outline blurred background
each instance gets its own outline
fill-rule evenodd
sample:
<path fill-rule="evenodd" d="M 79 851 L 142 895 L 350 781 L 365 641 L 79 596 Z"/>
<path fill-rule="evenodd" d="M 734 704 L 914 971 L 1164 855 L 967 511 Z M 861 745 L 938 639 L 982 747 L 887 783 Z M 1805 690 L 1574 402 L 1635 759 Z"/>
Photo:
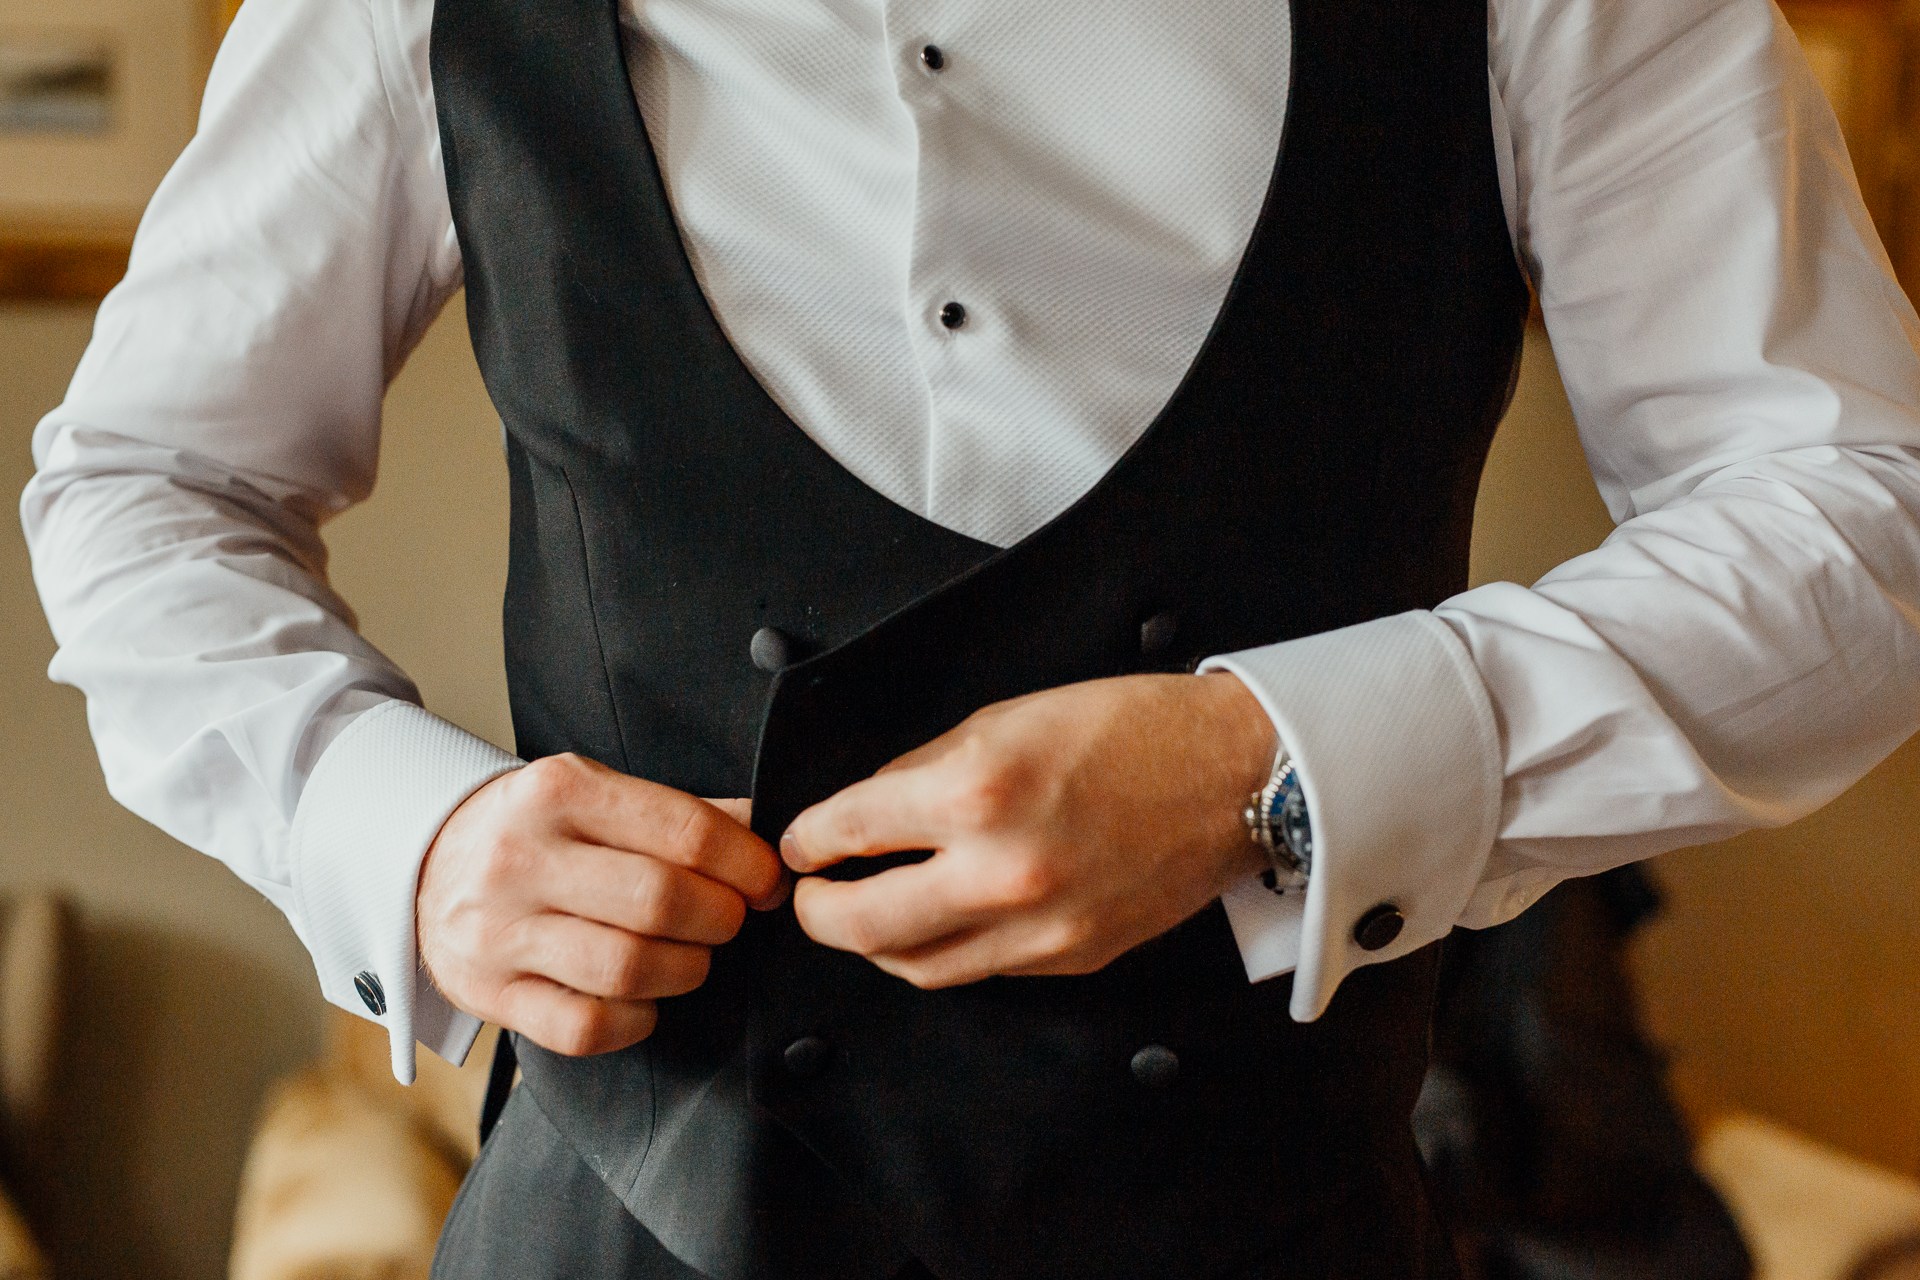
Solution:
<path fill-rule="evenodd" d="M 0 786 L 0 1105 L 6 1180 L 55 1275 L 80 1280 L 128 1276 L 180 1280 L 226 1274 L 248 1145 L 274 1080 L 323 1062 L 303 1101 L 281 1092 L 278 1107 L 323 1108 L 342 1073 L 378 1077 L 380 1056 L 327 1016 L 305 953 L 277 912 L 223 869 L 124 813 L 105 795 L 78 694 L 43 678 L 53 648 L 12 523 L 0 529 L 0 740 L 12 746 Z M 1875 1231 L 1919 1223 L 1920 1103 L 1920 745 L 1911 743 L 1841 799 L 1793 827 L 1670 854 L 1653 864 L 1667 907 L 1635 937 L 1630 957 L 1650 1034 L 1669 1056 L 1675 1088 L 1699 1133 L 1734 1115 L 1766 1119 L 1713 1157 L 1735 1175 L 1759 1178 L 1801 1159 L 1874 1213 Z M 29 433 L 58 400 L 88 338 L 96 299 L 117 279 L 139 207 L 192 129 L 197 94 L 226 12 L 201 0 L 66 0 L 55 13 L 38 0 L 0 0 L 0 493 L 17 494 L 30 475 Z M 433 710 L 502 745 L 512 745 L 501 670 L 498 606 L 505 571 L 506 497 L 496 418 L 479 381 L 457 298 L 391 387 L 379 493 L 328 527 L 336 585 L 359 609 L 365 633 L 413 674 Z M 1786 7 L 1845 129 L 1864 194 L 1910 293 L 1920 276 L 1920 4 L 1835 0 Z M 1611 526 L 1588 477 L 1544 329 L 1531 328 L 1518 397 L 1493 447 L 1474 533 L 1474 580 L 1530 582 L 1559 561 L 1597 545 Z M 480 1082 L 436 1074 L 432 1100 L 375 1098 L 457 1177 Z M 1840 1246 L 1758 1248 L 1761 1273 L 1781 1280 L 1835 1274 Z M 1846 1212 L 1789 1187 L 1771 1211 L 1839 1229 Z"/>

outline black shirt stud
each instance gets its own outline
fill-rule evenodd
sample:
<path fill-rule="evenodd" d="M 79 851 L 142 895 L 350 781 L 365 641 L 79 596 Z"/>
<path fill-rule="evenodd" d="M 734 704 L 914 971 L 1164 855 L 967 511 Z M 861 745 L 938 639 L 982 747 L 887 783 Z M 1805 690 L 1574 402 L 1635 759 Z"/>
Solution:
<path fill-rule="evenodd" d="M 775 627 L 767 626 L 755 631 L 750 642 L 750 657 L 756 667 L 768 673 L 778 673 L 791 664 L 791 646 L 787 636 Z"/>
<path fill-rule="evenodd" d="M 940 323 L 949 330 L 956 330 L 967 324 L 968 316 L 966 308 L 957 301 L 949 301 L 943 305 L 939 313 Z"/>
<path fill-rule="evenodd" d="M 1130 1060 L 1130 1070 L 1137 1082 L 1150 1088 L 1165 1088 L 1173 1083 L 1180 1071 L 1180 1063 L 1176 1054 L 1163 1045 L 1152 1044 L 1139 1049 Z"/>
<path fill-rule="evenodd" d="M 355 976 L 354 981 L 355 988 L 366 1007 L 377 1017 L 384 1015 L 388 1008 L 383 987 L 377 975 L 370 971 L 363 971 Z"/>
<path fill-rule="evenodd" d="M 938 72 L 944 69 L 946 59 L 943 50 L 936 45 L 928 44 L 921 49 L 920 58 L 921 62 L 929 71 Z"/>
<path fill-rule="evenodd" d="M 1381 903 L 1365 913 L 1356 924 L 1353 931 L 1354 940 L 1362 949 L 1370 952 L 1380 950 L 1392 944 L 1402 932 L 1405 924 L 1405 918 L 1398 908 L 1390 903 Z"/>

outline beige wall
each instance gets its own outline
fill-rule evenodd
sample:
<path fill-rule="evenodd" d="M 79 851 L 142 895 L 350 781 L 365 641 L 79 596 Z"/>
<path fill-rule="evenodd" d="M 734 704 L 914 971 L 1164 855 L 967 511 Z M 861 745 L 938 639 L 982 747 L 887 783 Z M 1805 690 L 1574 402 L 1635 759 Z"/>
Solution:
<path fill-rule="evenodd" d="M 85 906 L 91 950 L 82 991 L 72 1137 L 41 1195 L 101 1210 L 85 1232 L 53 1241 L 68 1280 L 141 1274 L 156 1280 L 219 1275 L 234 1181 L 248 1120 L 264 1081 L 317 1049 L 319 1004 L 306 958 L 275 911 L 221 869 L 130 818 L 104 795 L 77 695 L 43 680 L 52 645 L 36 606 L 18 537 L 0 527 L 0 605 L 12 625 L 0 631 L 0 731 L 15 750 L 0 790 L 0 894 L 39 883 L 63 885 Z M 1906 815 L 1920 813 L 1920 752 L 1910 749 L 1829 810 L 1789 830 L 1669 856 L 1661 866 L 1674 903 L 1639 949 L 1650 1012 L 1695 1092 L 1754 1108 L 1906 1169 L 1920 1169 L 1920 975 L 1911 916 L 1920 906 L 1920 844 Z M 375 498 L 331 526 L 335 581 L 360 610 L 365 632 L 415 674 L 432 708 L 503 744 L 510 739 L 500 675 L 498 604 L 504 569 L 504 488 L 496 422 L 480 387 L 457 309 L 434 329 L 391 392 L 381 486 Z M 1582 468 L 1548 350 L 1533 342 L 1518 402 L 1494 447 L 1475 544 L 1475 577 L 1529 581 L 1556 561 L 1597 543 L 1609 526 Z M 15 494 L 28 475 L 27 440 L 34 419 L 56 401 L 88 334 L 87 310 L 13 307 L 0 309 L 0 490 Z"/>

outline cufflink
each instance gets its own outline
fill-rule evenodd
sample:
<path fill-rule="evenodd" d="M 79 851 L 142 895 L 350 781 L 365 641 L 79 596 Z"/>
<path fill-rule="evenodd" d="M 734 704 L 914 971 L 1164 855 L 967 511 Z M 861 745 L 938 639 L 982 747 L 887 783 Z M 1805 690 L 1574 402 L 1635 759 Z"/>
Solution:
<path fill-rule="evenodd" d="M 388 1009 L 383 987 L 377 975 L 371 971 L 363 971 L 354 977 L 354 985 L 364 1004 L 375 1017 L 383 1016 Z"/>

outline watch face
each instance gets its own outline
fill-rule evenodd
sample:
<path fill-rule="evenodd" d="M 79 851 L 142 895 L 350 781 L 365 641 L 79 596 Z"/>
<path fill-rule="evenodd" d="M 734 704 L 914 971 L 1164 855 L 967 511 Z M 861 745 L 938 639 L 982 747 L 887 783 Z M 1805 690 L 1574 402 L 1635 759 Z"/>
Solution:
<path fill-rule="evenodd" d="M 1296 780 L 1283 792 L 1277 829 L 1287 847 L 1303 867 L 1311 865 L 1313 849 L 1312 830 L 1305 797 Z"/>

